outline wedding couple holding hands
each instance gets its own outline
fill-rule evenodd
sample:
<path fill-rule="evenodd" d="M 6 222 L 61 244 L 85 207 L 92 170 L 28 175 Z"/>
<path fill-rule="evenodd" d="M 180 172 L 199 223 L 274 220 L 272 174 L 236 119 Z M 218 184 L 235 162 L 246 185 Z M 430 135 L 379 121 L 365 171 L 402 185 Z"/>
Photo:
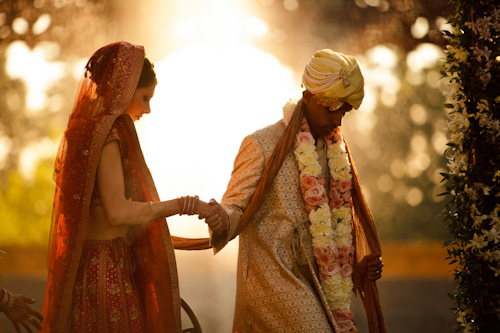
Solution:
<path fill-rule="evenodd" d="M 146 57 L 144 47 L 119 41 L 97 50 L 87 63 L 80 82 L 72 112 L 57 154 L 54 174 L 56 186 L 48 256 L 48 275 L 42 312 L 44 319 L 41 323 L 43 332 L 181 332 L 181 302 L 173 242 L 165 218 L 177 214 L 196 214 L 206 222 L 211 231 L 210 244 L 216 254 L 231 240 L 239 236 L 236 305 L 232 332 L 358 332 L 349 306 L 352 292 L 356 292 L 365 304 L 370 332 L 386 332 L 375 281 L 381 277 L 382 268 L 380 243 L 372 216 L 363 195 L 358 175 L 341 129 L 342 118 L 351 110 L 360 107 L 364 94 L 364 81 L 357 59 L 328 49 L 317 51 L 306 66 L 303 76 L 303 96 L 299 101 L 290 100 L 284 108 L 283 119 L 246 137 L 241 145 L 227 190 L 219 204 L 213 199 L 207 203 L 192 195 L 161 202 L 142 153 L 133 122 L 151 112 L 149 103 L 154 94 L 157 81 L 154 67 Z M 21 319 L 33 323 L 32 316 Z"/>

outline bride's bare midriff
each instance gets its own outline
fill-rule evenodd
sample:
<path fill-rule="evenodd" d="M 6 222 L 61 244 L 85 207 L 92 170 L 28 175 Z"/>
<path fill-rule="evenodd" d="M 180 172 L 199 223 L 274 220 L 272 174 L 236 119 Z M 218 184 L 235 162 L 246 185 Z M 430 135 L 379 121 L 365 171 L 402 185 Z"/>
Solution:
<path fill-rule="evenodd" d="M 110 240 L 119 237 L 127 238 L 127 234 L 128 226 L 111 226 L 109 222 L 103 206 L 95 206 L 90 208 L 89 213 L 89 221 L 87 229 L 86 240 Z"/>

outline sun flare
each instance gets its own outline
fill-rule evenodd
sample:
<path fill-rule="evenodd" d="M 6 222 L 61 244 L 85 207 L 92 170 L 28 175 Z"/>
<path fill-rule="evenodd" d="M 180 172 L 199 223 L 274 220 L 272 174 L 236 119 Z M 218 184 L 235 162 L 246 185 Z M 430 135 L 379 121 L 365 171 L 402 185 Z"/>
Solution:
<path fill-rule="evenodd" d="M 226 188 L 232 169 L 234 159 L 243 138 L 258 129 L 280 120 L 282 116 L 282 106 L 291 98 L 300 97 L 300 84 L 293 70 L 282 65 L 273 55 L 266 53 L 252 45 L 253 40 L 268 33 L 268 25 L 253 14 L 249 1 L 222 0 L 208 3 L 197 1 L 178 1 L 170 7 L 169 18 L 174 26 L 169 36 L 174 50 L 161 60 L 154 60 L 158 83 L 152 103 L 152 114 L 145 118 L 137 125 L 143 151 L 162 200 L 195 193 L 207 202 L 212 197 L 219 201 Z M 208 237 L 207 227 L 193 216 L 191 224 L 186 217 L 171 217 L 169 225 L 173 234 L 189 237 Z"/>
<path fill-rule="evenodd" d="M 241 44 L 222 47 L 214 47 L 210 45 L 193 45 L 169 56 L 154 65 L 159 81 L 152 103 L 152 114 L 144 118 L 138 126 L 143 151 L 156 183 L 161 198 L 165 199 L 190 194 L 198 194 L 203 201 L 212 198 L 219 200 L 224 192 L 231 173 L 233 162 L 242 139 L 256 130 L 281 119 L 281 108 L 290 97 L 298 97 L 300 85 L 294 83 L 293 72 L 279 63 L 277 59 L 250 45 Z M 174 222 L 175 217 L 170 219 L 170 226 L 174 233 L 193 235 L 193 225 Z M 196 226 L 202 226 L 200 236 L 207 235 L 206 227 L 198 222 Z"/>

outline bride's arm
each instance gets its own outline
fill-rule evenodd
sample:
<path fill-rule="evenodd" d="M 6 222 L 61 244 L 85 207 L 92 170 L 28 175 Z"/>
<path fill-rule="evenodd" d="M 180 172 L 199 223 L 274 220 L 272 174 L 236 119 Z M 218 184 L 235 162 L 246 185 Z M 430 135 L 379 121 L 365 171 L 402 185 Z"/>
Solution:
<path fill-rule="evenodd" d="M 119 145 L 118 141 L 114 140 L 107 144 L 102 149 L 99 164 L 97 170 L 97 185 L 99 188 L 103 206 L 111 226 L 117 226 L 141 224 L 180 213 L 177 199 L 153 203 L 150 208 L 150 202 L 145 202 L 129 201 L 125 196 L 125 185 Z"/>

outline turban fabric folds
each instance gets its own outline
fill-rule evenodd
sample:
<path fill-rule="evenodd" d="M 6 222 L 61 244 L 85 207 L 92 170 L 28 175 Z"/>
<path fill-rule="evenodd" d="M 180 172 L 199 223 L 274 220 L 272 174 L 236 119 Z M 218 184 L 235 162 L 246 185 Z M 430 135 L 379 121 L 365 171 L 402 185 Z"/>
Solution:
<path fill-rule="evenodd" d="M 323 49 L 316 52 L 310 61 L 306 66 L 302 79 L 302 83 L 303 87 L 313 94 L 319 103 L 333 110 L 337 109 L 342 106 L 343 102 L 349 103 L 354 109 L 358 109 L 364 97 L 364 79 L 360 69 L 358 61 L 352 56 L 347 55 L 327 49 Z"/>

